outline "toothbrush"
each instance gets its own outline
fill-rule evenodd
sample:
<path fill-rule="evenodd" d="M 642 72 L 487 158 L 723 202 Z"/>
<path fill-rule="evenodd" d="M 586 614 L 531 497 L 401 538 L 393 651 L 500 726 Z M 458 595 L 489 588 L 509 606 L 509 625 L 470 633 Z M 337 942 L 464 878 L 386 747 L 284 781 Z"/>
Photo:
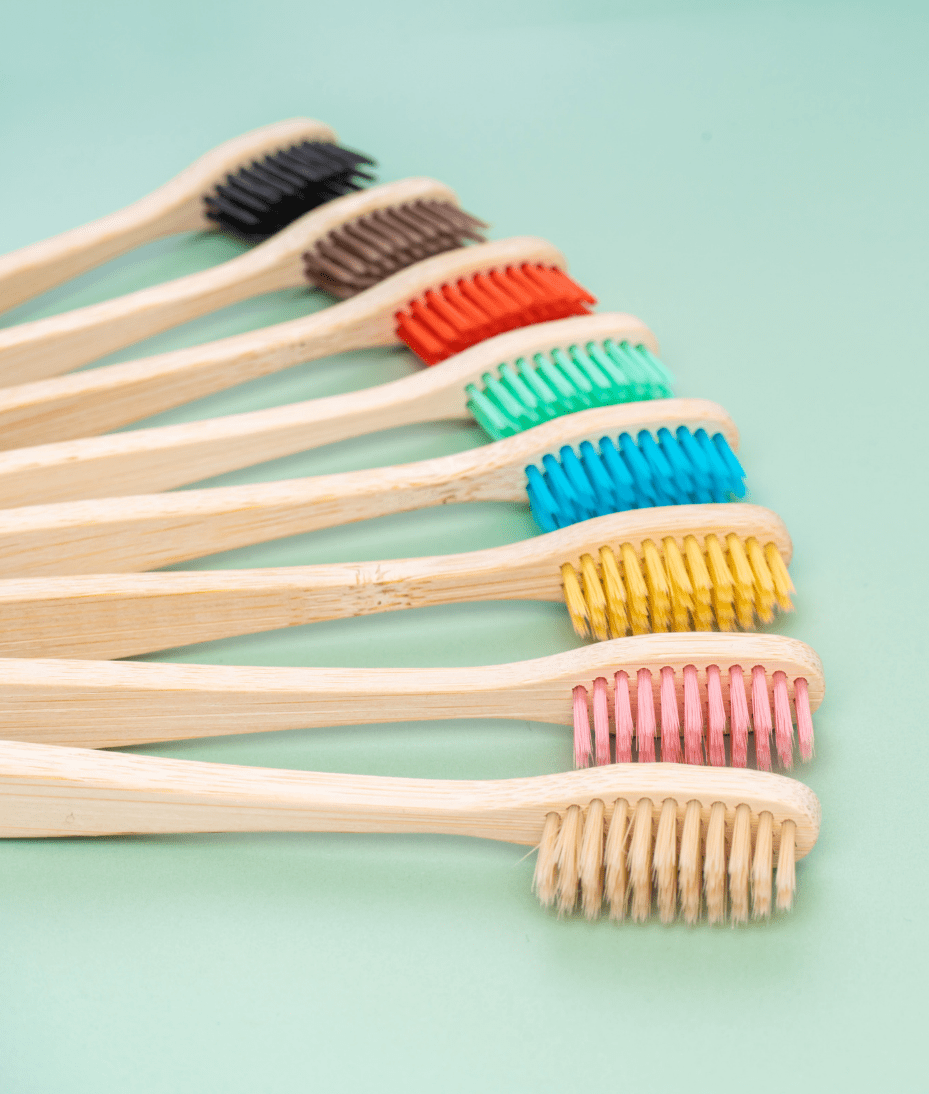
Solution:
<path fill-rule="evenodd" d="M 775 606 L 790 611 L 792 584 L 786 568 L 792 549 L 786 529 L 774 513 L 752 505 L 734 503 L 652 508 L 595 518 L 515 544 L 447 556 L 271 569 L 93 575 L 0 580 L 0 657 L 121 658 L 194 643 L 332 619 L 441 604 L 510 599 L 565 601 L 577 634 L 599 640 L 649 632 L 750 628 L 772 620 Z"/>
<path fill-rule="evenodd" d="M 213 419 L 60 442 L 0 452 L 0 508 L 126 494 L 159 492 L 245 466 L 379 430 L 436 419 L 472 417 L 493 441 L 565 414 L 593 406 L 670 397 L 671 377 L 655 355 L 658 346 L 651 332 L 636 318 L 616 313 L 575 317 L 524 327 L 489 339 L 426 370 L 369 389 Z M 3 445 L 20 436 L 14 425 Z"/>
<path fill-rule="evenodd" d="M 669 399 L 590 409 L 562 417 L 477 449 L 411 464 L 284 481 L 117 498 L 96 499 L 0 510 L 0 577 L 141 571 L 246 545 L 359 520 L 431 506 L 476 501 L 529 501 L 536 522 L 544 532 L 615 511 L 688 503 L 721 502 L 744 495 L 743 472 L 730 447 L 738 442 L 736 429 L 723 408 L 707 401 Z"/>
<path fill-rule="evenodd" d="M 17 383 L 59 375 L 166 329 L 243 300 L 281 289 L 319 287 L 341 298 L 353 295 L 419 260 L 461 246 L 466 239 L 481 241 L 484 224 L 460 210 L 453 190 L 428 178 L 412 178 L 340 197 L 313 210 L 250 251 L 210 269 L 103 302 L 0 330 L 0 382 Z"/>
<path fill-rule="evenodd" d="M 808 760 L 813 750 L 812 712 L 825 694 L 821 665 L 814 651 L 796 640 L 769 634 L 647 634 L 603 642 L 560 654 L 511 664 L 478 667 L 414 669 L 281 668 L 52 659 L 0 659 L 0 705 L 6 738 L 98 748 L 119 747 L 156 741 L 301 728 L 434 719 L 503 718 L 574 726 L 574 753 L 577 766 L 611 762 L 610 733 L 615 734 L 615 761 L 630 762 L 634 751 L 641 762 L 656 759 L 655 734 L 660 734 L 660 759 L 674 763 L 683 757 L 687 763 L 727 764 L 724 733 L 731 730 L 730 764 L 746 766 L 749 728 L 754 730 L 757 767 L 770 768 L 772 727 L 778 761 L 789 769 L 793 758 L 795 720 L 800 757 Z M 593 742 L 588 721 L 589 702 L 594 718 Z"/>
<path fill-rule="evenodd" d="M 0 257 L 0 310 L 5 310 L 143 244 L 177 233 L 221 229 L 252 241 L 266 238 L 321 202 L 351 191 L 369 178 L 361 166 L 373 164 L 369 158 L 336 146 L 337 136 L 326 124 L 306 118 L 297 118 L 254 130 L 215 148 L 147 197 L 96 221 Z"/>
<path fill-rule="evenodd" d="M 427 363 L 442 360 L 496 334 L 531 324 L 586 313 L 594 298 L 565 275 L 566 259 L 549 242 L 533 237 L 518 237 L 454 250 L 428 258 L 323 311 L 214 342 L 154 356 L 0 390 L 0 435 L 4 448 L 98 434 L 211 393 L 304 362 L 347 351 L 405 343 Z M 383 255 L 351 271 L 351 276 L 383 277 Z M 348 245 L 336 232 L 335 244 L 349 260 Z M 317 245 L 332 258 L 331 237 Z"/>
<path fill-rule="evenodd" d="M 466 781 L 412 779 L 292 771 L 99 752 L 4 741 L 0 746 L 0 838 L 55 838 L 157 833 L 287 831 L 450 834 L 503 841 L 539 848 L 533 886 L 543 906 L 555 905 L 562 916 L 579 907 L 589 920 L 607 910 L 611 919 L 644 921 L 656 910 L 663 923 L 679 917 L 692 925 L 705 913 L 709 923 L 741 923 L 792 907 L 796 884 L 796 862 L 816 845 L 821 807 L 811 789 L 794 780 L 765 772 L 697 769 L 675 764 L 617 765 L 589 771 L 500 780 Z"/>

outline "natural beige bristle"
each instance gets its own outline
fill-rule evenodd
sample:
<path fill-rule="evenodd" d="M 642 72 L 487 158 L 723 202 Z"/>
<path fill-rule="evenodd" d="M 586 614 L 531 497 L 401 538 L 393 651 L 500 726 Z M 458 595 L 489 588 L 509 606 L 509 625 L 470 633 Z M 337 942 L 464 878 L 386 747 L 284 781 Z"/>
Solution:
<path fill-rule="evenodd" d="M 652 828 L 653 806 L 649 799 L 645 798 L 639 800 L 634 811 L 628 861 L 629 882 L 631 891 L 631 915 L 634 921 L 641 922 L 649 917 L 651 909 L 652 841 Z"/>
<path fill-rule="evenodd" d="M 796 825 L 793 820 L 787 819 L 781 824 L 780 843 L 777 866 L 776 897 L 776 906 L 778 910 L 789 910 L 792 905 L 796 884 L 795 860 L 796 850 Z"/>
<path fill-rule="evenodd" d="M 679 879 L 681 914 L 686 923 L 694 924 L 699 918 L 701 902 L 701 865 L 702 861 L 700 844 L 701 824 L 701 807 L 699 801 L 691 800 L 686 807 L 682 830 L 679 860 Z"/>
<path fill-rule="evenodd" d="M 602 800 L 596 799 L 590 803 L 584 822 L 580 858 L 580 879 L 582 908 L 587 919 L 592 920 L 599 916 L 603 899 L 603 873 L 605 805 Z"/>
<path fill-rule="evenodd" d="M 549 906 L 554 903 L 556 894 L 557 861 L 556 856 L 557 839 L 561 821 L 559 813 L 551 812 L 546 815 L 539 846 L 533 882 L 533 888 L 543 906 Z"/>
<path fill-rule="evenodd" d="M 752 891 L 753 913 L 756 918 L 768 917 L 772 909 L 773 828 L 773 815 L 768 811 L 763 811 L 759 817 L 756 834 L 755 851 L 752 866 Z"/>
<path fill-rule="evenodd" d="M 676 916 L 677 904 L 677 803 L 672 799 L 666 799 L 662 804 L 655 841 L 653 868 L 659 914 L 662 923 L 672 922 Z"/>
<path fill-rule="evenodd" d="M 578 891 L 580 846 L 582 830 L 582 817 L 580 807 L 576 805 L 568 807 L 558 835 L 556 855 L 558 869 L 557 900 L 559 913 L 565 914 L 575 906 Z"/>
<path fill-rule="evenodd" d="M 702 547 L 695 535 L 685 535 L 683 552 L 673 537 L 665 537 L 660 544 L 646 538 L 639 548 L 624 542 L 615 550 L 608 546 L 582 556 L 578 568 L 566 562 L 561 568 L 564 596 L 575 631 L 584 638 L 591 634 L 598 640 L 650 632 L 732 630 L 737 624 L 745 630 L 754 627 L 755 621 L 770 622 L 776 604 L 790 609 L 790 578 L 776 544 L 770 543 L 763 548 L 754 537 L 744 540 L 729 532 L 722 543 L 717 535 L 707 534 Z"/>
<path fill-rule="evenodd" d="M 704 856 L 704 888 L 708 919 L 711 924 L 724 921 L 726 909 L 725 804 L 717 801 L 711 807 L 709 821 L 707 827 Z"/>
<path fill-rule="evenodd" d="M 742 803 L 736 807 L 728 869 L 731 910 L 732 923 L 746 923 L 749 916 L 749 888 L 751 864 L 751 811 L 747 804 Z"/>
<path fill-rule="evenodd" d="M 614 803 L 614 807 L 606 839 L 604 858 L 605 865 L 604 878 L 605 897 L 610 907 L 610 919 L 622 920 L 625 916 L 628 880 L 626 842 L 627 844 L 629 806 L 625 800 L 620 799 Z"/>

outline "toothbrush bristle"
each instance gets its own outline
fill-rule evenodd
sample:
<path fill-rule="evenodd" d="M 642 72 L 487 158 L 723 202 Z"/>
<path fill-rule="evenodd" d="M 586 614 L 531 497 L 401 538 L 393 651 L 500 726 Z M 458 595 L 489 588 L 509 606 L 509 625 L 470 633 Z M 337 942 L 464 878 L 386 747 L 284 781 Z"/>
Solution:
<path fill-rule="evenodd" d="M 711 630 L 714 622 L 720 631 L 733 629 L 736 624 L 746 629 L 770 620 L 772 609 L 766 593 L 772 572 L 767 560 L 772 554 L 782 561 L 774 543 L 772 552 L 762 551 L 754 537 L 744 542 L 758 547 L 757 551 L 747 552 L 742 540 L 732 534 L 725 537 L 725 550 L 719 537 L 712 534 L 699 541 L 695 535 L 685 535 L 683 554 L 672 536 L 658 544 L 646 539 L 639 549 L 627 542 L 616 549 L 604 546 L 598 551 L 599 569 L 592 553 L 582 555 L 580 573 L 568 562 L 561 567 L 564 595 L 574 629 L 579 636 L 603 640 L 650 632 Z M 751 570 L 739 572 L 739 613 L 727 610 L 733 583 L 731 572 L 735 553 L 748 561 Z"/>
<path fill-rule="evenodd" d="M 558 268 L 535 264 L 524 264 L 477 274 L 426 292 L 421 298 L 411 301 L 407 309 L 396 314 L 396 335 L 427 364 L 434 364 L 493 336 L 528 325 L 590 313 L 588 305 L 596 303 L 595 298 Z"/>
<path fill-rule="evenodd" d="M 679 675 L 671 666 L 660 667 L 657 683 L 650 668 L 638 669 L 635 684 L 635 710 L 632 703 L 629 674 L 621 669 L 614 676 L 612 722 L 615 735 L 615 761 L 611 761 L 609 740 L 610 722 L 610 692 L 608 679 L 598 676 L 592 684 L 594 738 L 592 742 L 588 688 L 577 684 L 572 693 L 575 765 L 581 767 L 631 761 L 633 733 L 638 762 L 653 762 L 656 758 L 656 736 L 660 735 L 661 761 L 726 766 L 725 733 L 728 724 L 731 741 L 731 767 L 746 767 L 749 730 L 754 730 L 757 767 L 769 771 L 772 765 L 769 744 L 773 708 L 778 760 L 786 769 L 792 765 L 794 728 L 796 722 L 801 757 L 808 760 L 812 754 L 813 732 L 807 681 L 802 677 L 791 682 L 780 669 L 769 678 L 763 666 L 757 665 L 751 669 L 751 719 L 749 714 L 743 669 L 737 665 L 721 671 L 718 665 L 687 665 Z M 728 682 L 728 705 L 723 692 L 723 678 Z"/>
<path fill-rule="evenodd" d="M 321 204 L 355 191 L 374 178 L 363 169 L 376 162 L 364 155 L 326 142 L 302 142 L 256 161 L 232 174 L 210 194 L 205 196 L 206 217 L 231 234 L 250 242 L 261 242 Z"/>
<path fill-rule="evenodd" d="M 418 261 L 464 246 L 467 240 L 483 242 L 482 230 L 486 225 L 450 202 L 435 200 L 419 200 L 384 208 L 359 216 L 335 229 L 318 241 L 304 256 L 306 277 L 317 287 L 340 299 L 345 299 L 365 290 Z"/>
<path fill-rule="evenodd" d="M 601 342 L 588 342 L 585 346 L 573 345 L 500 364 L 496 371 L 483 374 L 480 385 L 467 384 L 468 409 L 491 439 L 499 440 L 558 417 L 588 408 L 670 397 L 672 393 L 672 379 L 667 369 L 645 346 L 607 339 Z"/>
<path fill-rule="evenodd" d="M 608 803 L 596 798 L 585 809 L 573 804 L 562 813 L 547 813 L 538 849 L 534 888 L 543 906 L 556 904 L 560 916 L 579 908 L 589 920 L 607 911 L 611 919 L 644 921 L 654 914 L 665 924 L 679 917 L 692 926 L 704 912 L 710 924 L 725 921 L 727 909 L 734 925 L 770 915 L 776 902 L 778 911 L 790 908 L 795 891 L 796 824 L 791 818 L 777 824 L 769 810 L 756 815 L 747 802 L 728 807 L 722 801 L 705 808 L 697 801 L 640 799 L 632 804 L 623 799 Z M 777 852 L 776 882 L 773 861 Z"/>
<path fill-rule="evenodd" d="M 710 437 L 702 427 L 694 433 L 682 425 L 673 436 L 667 428 L 659 429 L 657 442 L 650 432 L 642 430 L 635 440 L 626 432 L 615 442 L 605 437 L 599 441 L 599 450 L 587 440 L 579 445 L 580 456 L 568 445 L 562 448 L 557 459 L 550 454 L 543 457 L 542 470 L 532 464 L 526 468 L 529 502 L 536 521 L 544 531 L 552 531 L 593 517 L 635 509 L 704 502 L 722 502 L 745 495 L 744 471 L 721 433 Z"/>

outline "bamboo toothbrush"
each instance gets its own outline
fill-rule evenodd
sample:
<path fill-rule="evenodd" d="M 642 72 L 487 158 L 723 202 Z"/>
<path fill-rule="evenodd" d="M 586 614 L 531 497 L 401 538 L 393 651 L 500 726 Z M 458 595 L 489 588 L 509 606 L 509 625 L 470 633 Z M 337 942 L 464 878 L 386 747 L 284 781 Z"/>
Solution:
<path fill-rule="evenodd" d="M 634 317 L 615 313 L 574 317 L 525 327 L 491 338 L 426 370 L 369 389 L 214 419 L 86 438 L 0 452 L 0 508 L 165 490 L 249 465 L 378 430 L 425 421 L 473 416 L 491 439 L 499 439 L 564 414 L 593 406 L 670 397 L 671 377 L 654 354 L 658 346 L 651 332 Z"/>
<path fill-rule="evenodd" d="M 433 719 L 500 718 L 574 725 L 574 752 L 579 767 L 592 760 L 587 695 L 591 690 L 594 721 L 593 760 L 599 765 L 610 763 L 610 732 L 616 732 L 615 760 L 631 761 L 634 747 L 639 761 L 653 761 L 658 732 L 662 760 L 680 760 L 682 725 L 684 760 L 720 766 L 727 764 L 724 733 L 731 730 L 730 761 L 733 766 L 746 766 L 749 728 L 754 729 L 756 762 L 762 769 L 771 766 L 770 735 L 774 727 L 777 758 L 786 768 L 792 764 L 794 719 L 801 756 L 808 759 L 814 746 L 811 713 L 825 693 L 821 665 L 814 651 L 796 640 L 769 634 L 646 634 L 607 641 L 548 657 L 511 664 L 479 667 L 416 669 L 277 668 L 53 659 L 0 659 L 0 707 L 6 738 L 91 747 L 119 747 L 156 741 L 300 728 Z"/>
<path fill-rule="evenodd" d="M 428 364 L 444 359 L 494 335 L 523 326 L 586 313 L 594 298 L 567 277 L 565 257 L 548 242 L 534 237 L 518 237 L 459 249 L 426 259 L 321 312 L 207 344 L 0 390 L 0 445 L 11 447 L 96 434 L 211 393 L 300 363 L 351 350 L 405 343 Z M 383 255 L 366 258 L 336 232 L 316 246 L 311 261 L 340 255 L 355 266 L 344 273 L 346 283 L 361 276 L 383 277 Z"/>
<path fill-rule="evenodd" d="M 700 769 L 674 764 L 619 765 L 588 771 L 492 781 L 427 780 L 291 771 L 98 752 L 4 741 L 0 746 L 0 838 L 77 837 L 151 833 L 289 831 L 432 833 L 469 836 L 539 847 L 533 885 L 541 902 L 565 915 L 579 906 L 588 919 L 598 918 L 605 906 L 611 919 L 645 920 L 656 911 L 662 922 L 696 922 L 704 911 L 709 922 L 741 923 L 792 907 L 796 883 L 795 861 L 810 852 L 818 836 L 821 806 L 811 790 L 795 780 L 763 772 Z"/>
<path fill-rule="evenodd" d="M 778 517 L 766 509 L 739 503 L 646 509 L 596 518 L 522 542 L 486 550 L 437 557 L 257 570 L 88 575 L 0 580 L 0 657 L 118 658 L 244 634 L 378 612 L 469 601 L 516 599 L 566 601 L 577 634 L 601 640 L 649 632 L 750 628 L 772 620 L 775 606 L 789 611 L 792 586 L 786 566 L 792 552 L 789 535 Z"/>
<path fill-rule="evenodd" d="M 340 197 L 312 210 L 252 250 L 212 268 L 116 298 L 0 331 L 0 381 L 10 383 L 56 376 L 157 333 L 242 300 L 282 289 L 316 287 L 345 299 L 420 260 L 461 246 L 466 239 L 482 241 L 484 224 L 460 210 L 453 190 L 429 178 L 412 178 Z"/>
<path fill-rule="evenodd" d="M 410 464 L 292 480 L 129 497 L 86 500 L 0 510 L 0 576 L 59 575 L 147 570 L 241 546 L 378 516 L 456 502 L 528 500 L 537 523 L 544 532 L 612 512 L 685 503 L 720 502 L 744 495 L 743 472 L 731 448 L 738 441 L 735 427 L 721 406 L 701 400 L 670 399 L 595 408 L 558 418 L 482 448 Z"/>
<path fill-rule="evenodd" d="M 362 168 L 373 163 L 369 158 L 336 146 L 337 136 L 328 125 L 306 118 L 297 118 L 254 130 L 215 148 L 147 197 L 96 221 L 0 257 L 0 310 L 5 310 L 143 244 L 177 233 L 221 229 L 250 241 L 263 240 L 316 205 L 353 190 L 369 177 Z"/>

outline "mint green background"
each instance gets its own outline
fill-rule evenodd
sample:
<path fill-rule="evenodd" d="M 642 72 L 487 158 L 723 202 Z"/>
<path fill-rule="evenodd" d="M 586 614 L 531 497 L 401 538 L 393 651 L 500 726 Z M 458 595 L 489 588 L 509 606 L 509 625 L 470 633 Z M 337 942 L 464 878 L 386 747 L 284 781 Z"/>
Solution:
<path fill-rule="evenodd" d="M 271 835 L 7 843 L 0 850 L 0 1088 L 14 1094 L 360 1091 L 783 1090 L 926 1090 L 923 1056 L 926 880 L 925 575 L 926 6 L 914 4 L 609 3 L 573 0 L 316 4 L 297 1 L 21 4 L 4 12 L 0 251 L 96 217 L 145 193 L 214 144 L 253 127 L 300 113 L 327 119 L 349 144 L 378 156 L 383 180 L 428 173 L 456 186 L 466 207 L 494 222 L 494 237 L 537 232 L 561 246 L 603 307 L 634 311 L 656 330 L 682 392 L 721 400 L 740 425 L 752 499 L 782 513 L 794 537 L 798 612 L 778 627 L 813 644 L 824 658 L 829 686 L 814 762 L 798 772 L 823 799 L 821 843 L 801 868 L 796 913 L 748 930 L 558 922 L 536 906 L 522 849 L 455 839 Z M 455 607 L 344 621 L 173 652 L 165 659 L 245 664 L 389 665 L 478 664 L 553 653 L 575 642 L 558 605 L 512 604 Z M 498 777 L 557 771 L 570 766 L 569 732 L 559 727 L 472 721 L 242 737 L 146 749 L 155 754 L 298 768 L 443 777 Z M 269 565 L 401 556 L 493 546 L 532 533 L 522 507 L 482 505 L 406 515 L 234 552 L 196 566 Z M 172 422 L 368 386 L 412 371 L 406 352 L 384 350 L 310 364 L 161 416 Z M 8 321 L 52 313 L 214 264 L 240 250 L 225 239 L 200 237 L 158 243 L 20 309 Z M 461 450 L 482 442 L 476 427 L 439 424 L 349 442 L 225 477 L 240 482 L 383 464 Z M 144 352 L 194 343 L 302 313 L 323 302 L 292 291 L 237 307 L 146 343 Z"/>

